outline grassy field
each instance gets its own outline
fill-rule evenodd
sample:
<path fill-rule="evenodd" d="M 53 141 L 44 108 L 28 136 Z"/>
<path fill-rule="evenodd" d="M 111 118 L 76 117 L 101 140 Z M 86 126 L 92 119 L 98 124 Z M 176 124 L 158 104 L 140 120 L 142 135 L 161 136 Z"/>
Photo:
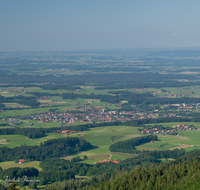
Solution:
<path fill-rule="evenodd" d="M 173 88 L 175 87 L 166 87 L 162 88 L 162 89 L 170 92 L 171 93 L 166 93 L 161 91 L 161 89 L 151 88 L 148 88 L 140 90 L 141 91 L 135 90 L 129 90 L 137 93 L 138 93 L 151 92 L 154 96 L 158 95 L 156 96 L 171 96 L 179 94 L 183 94 L 189 97 L 200 97 L 200 89 L 197 88 L 200 86 L 192 86 L 188 87 L 188 86 L 184 88 L 186 89 L 182 89 L 185 87 Z M 190 88 L 189 90 L 185 88 Z"/>
<path fill-rule="evenodd" d="M 104 127 L 94 128 L 89 131 L 83 132 L 82 138 L 86 139 L 90 143 L 97 146 L 98 148 L 91 150 L 82 152 L 70 156 L 75 157 L 80 156 L 81 158 L 85 155 L 87 155 L 88 159 L 82 162 L 91 163 L 96 161 L 99 155 L 99 160 L 102 160 L 102 156 L 106 154 L 111 154 L 111 158 L 114 160 L 122 160 L 134 156 L 133 154 L 113 153 L 109 151 L 109 146 L 113 143 L 111 139 L 112 136 L 115 136 L 115 142 L 125 140 L 136 137 L 141 135 L 137 127 L 117 126 L 112 126 L 108 127 Z M 196 131 L 180 131 L 178 136 L 168 135 L 164 136 L 160 134 L 158 136 L 158 140 L 153 143 L 148 143 L 135 147 L 139 150 L 165 150 L 177 148 L 184 148 L 188 151 L 195 149 L 200 149 L 200 141 L 198 140 L 200 137 L 200 132 Z M 165 126 L 172 126 L 179 123 L 166 123 Z M 198 126 L 198 123 L 185 123 L 185 124 Z"/>
<path fill-rule="evenodd" d="M 36 139 L 29 139 L 28 137 L 21 135 L 0 135 L 0 147 L 6 146 L 10 148 L 18 147 L 22 145 L 32 146 L 37 145 L 39 146 L 41 142 L 43 142 L 51 139 L 60 138 L 67 138 L 61 134 L 55 133 L 49 133 L 51 134 L 47 134 L 47 136 L 42 138 Z"/>
<path fill-rule="evenodd" d="M 112 143 L 126 140 L 137 137 L 142 135 L 138 130 L 139 127 L 117 126 L 108 126 L 104 127 L 91 128 L 89 131 L 83 131 L 82 133 L 71 135 L 70 136 L 83 138 L 97 147 L 93 149 L 86 151 L 79 152 L 75 154 L 65 157 L 61 157 L 68 160 L 75 157 L 79 157 L 83 159 L 84 154 L 89 158 L 81 162 L 91 164 L 95 163 L 94 162 L 106 159 L 121 160 L 135 156 L 135 154 L 130 154 L 115 152 L 110 152 L 109 147 Z M 200 149 L 200 140 L 199 142 L 200 135 L 200 131 L 180 131 L 178 136 L 169 135 L 163 136 L 165 135 L 158 134 L 158 140 L 153 143 L 148 143 L 135 147 L 139 150 L 165 150 L 177 148 L 184 148 L 188 151 L 195 149 Z M 50 139 L 59 138 L 67 138 L 61 134 L 55 133 L 50 133 L 45 137 L 37 139 L 30 139 L 24 136 L 20 135 L 0 135 L 0 146 L 6 146 L 11 148 L 25 144 L 30 146 L 35 145 L 40 145 L 40 143 Z M 165 126 L 172 126 L 178 123 L 161 123 Z M 200 126 L 199 123 L 184 123 L 190 125 Z"/>
<path fill-rule="evenodd" d="M 93 128 L 89 131 L 84 131 L 81 137 L 85 139 L 92 144 L 96 146 L 97 146 L 97 148 L 87 151 L 76 153 L 78 154 L 70 155 L 73 157 L 78 157 L 83 158 L 83 155 L 87 155 L 88 159 L 82 162 L 92 164 L 96 161 L 97 161 L 110 158 L 114 160 L 122 160 L 133 156 L 135 155 L 131 154 L 113 153 L 109 151 L 109 146 L 113 143 L 111 137 L 115 135 L 115 142 L 130 139 L 137 136 L 141 136 L 141 135 L 138 130 L 138 127 L 117 126 L 106 126 L 108 127 L 103 127 Z"/>
<path fill-rule="evenodd" d="M 152 126 L 157 125 L 163 125 L 163 127 L 173 127 L 174 125 L 181 124 L 190 125 L 194 125 L 194 127 L 200 128 L 200 123 L 196 122 L 170 122 L 166 123 L 162 123 L 150 124 L 145 124 L 148 125 Z"/>
<path fill-rule="evenodd" d="M 23 168 L 28 167 L 33 167 L 39 170 L 40 171 L 42 171 L 42 168 L 39 166 L 40 162 L 41 161 L 35 161 L 27 162 L 22 164 L 16 163 L 13 161 L 10 161 L 6 162 L 0 162 L 0 168 L 1 166 L 3 170 L 5 169 L 17 167 Z"/>
<path fill-rule="evenodd" d="M 186 148 L 187 151 L 190 151 L 194 149 L 199 149 L 200 147 L 200 142 L 199 140 L 200 136 L 200 132 L 198 131 L 178 131 L 179 135 L 178 136 L 168 135 L 164 136 L 162 135 L 158 135 L 158 141 L 156 141 L 153 143 L 148 143 L 135 147 L 139 150 L 164 150 L 178 148 Z"/>
<path fill-rule="evenodd" d="M 4 103 L 5 107 L 8 108 L 6 107 L 15 108 L 29 108 L 30 106 L 23 105 L 16 103 Z"/>
<path fill-rule="evenodd" d="M 46 100 L 40 100 L 42 103 L 39 108 L 32 108 L 26 109 L 29 106 L 26 106 L 18 104 L 13 103 L 13 104 L 8 103 L 7 106 L 8 107 L 18 108 L 17 107 L 21 108 L 23 107 L 24 109 L 14 110 L 5 110 L 4 112 L 0 112 L 0 117 L 8 117 L 23 116 L 40 113 L 45 113 L 49 112 L 49 109 L 56 109 L 56 112 L 65 112 L 68 110 L 74 110 L 74 106 L 73 105 L 78 103 L 82 104 L 86 104 L 90 100 L 93 102 L 89 104 L 94 107 L 97 108 L 105 108 L 105 106 L 109 108 L 110 109 L 118 109 L 118 107 L 114 104 L 109 104 L 104 102 L 100 102 L 100 100 L 96 99 L 83 99 L 79 98 L 75 100 L 71 100 L 59 99 L 62 97 L 60 97 L 57 99 L 54 97 L 51 98 Z M 75 108 L 75 110 L 83 110 L 83 108 L 79 107 L 81 108 Z M 52 100 L 56 100 L 59 102 L 52 102 Z"/>

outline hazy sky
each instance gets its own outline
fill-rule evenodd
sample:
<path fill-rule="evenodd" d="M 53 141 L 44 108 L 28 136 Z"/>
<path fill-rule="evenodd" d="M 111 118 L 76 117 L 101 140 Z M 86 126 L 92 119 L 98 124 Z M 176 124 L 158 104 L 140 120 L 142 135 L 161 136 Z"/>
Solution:
<path fill-rule="evenodd" d="M 200 0 L 123 0 L 40 0 L 0 0 L 0 51 L 41 51 L 77 50 L 98 49 L 123 48 L 180 47 L 200 47 Z"/>

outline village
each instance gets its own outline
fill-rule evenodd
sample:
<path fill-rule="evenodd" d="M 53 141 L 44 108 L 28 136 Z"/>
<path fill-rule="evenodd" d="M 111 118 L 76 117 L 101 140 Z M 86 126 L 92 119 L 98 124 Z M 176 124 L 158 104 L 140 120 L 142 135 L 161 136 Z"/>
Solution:
<path fill-rule="evenodd" d="M 167 128 L 166 130 L 163 126 L 162 128 L 152 127 L 145 128 L 143 127 L 144 129 L 140 131 L 143 134 L 171 134 L 171 133 L 179 131 L 196 130 L 194 127 L 195 126 L 190 126 L 183 124 L 179 124 L 172 126 L 174 128 L 169 129 Z M 196 129 L 199 131 L 200 131 L 200 129 Z"/>
<path fill-rule="evenodd" d="M 181 117 L 175 114 L 166 114 L 150 113 L 135 111 L 119 111 L 115 110 L 109 111 L 105 111 L 104 109 L 100 109 L 92 107 L 91 107 L 87 109 L 86 109 L 82 112 L 78 111 L 70 112 L 63 112 L 59 113 L 51 111 L 52 112 L 45 113 L 41 113 L 33 114 L 25 116 L 20 116 L 12 118 L 10 117 L 6 119 L 9 124 L 11 125 L 15 125 L 17 121 L 28 120 L 35 120 L 39 123 L 57 122 L 63 124 L 70 124 L 88 122 L 99 122 L 120 121 L 124 121 L 140 119 L 147 119 L 145 118 L 152 119 L 156 119 L 160 117 Z"/>
<path fill-rule="evenodd" d="M 198 109 L 200 107 L 200 103 L 188 103 L 190 104 L 186 103 L 181 103 L 183 104 L 165 104 L 164 107 L 175 107 L 179 109 Z"/>

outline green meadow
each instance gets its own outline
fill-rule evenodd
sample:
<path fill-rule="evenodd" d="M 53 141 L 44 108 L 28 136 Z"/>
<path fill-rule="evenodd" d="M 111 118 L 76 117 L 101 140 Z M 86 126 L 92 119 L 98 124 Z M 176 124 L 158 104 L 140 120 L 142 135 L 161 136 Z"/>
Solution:
<path fill-rule="evenodd" d="M 200 128 L 200 123 L 196 122 L 166 122 L 168 123 L 163 123 L 149 124 L 145 124 L 148 125 L 152 126 L 159 125 L 163 125 L 163 127 L 171 127 L 171 128 L 176 125 L 178 124 L 193 125 L 195 126 L 193 127 Z"/>
<path fill-rule="evenodd" d="M 172 135 L 168 135 L 164 136 L 159 134 L 158 137 L 158 141 L 156 141 L 152 143 L 148 143 L 135 147 L 139 150 L 164 150 L 178 148 L 184 148 L 188 151 L 190 151 L 194 149 L 199 149 L 200 147 L 200 131 L 196 131 L 180 131 L 176 132 L 180 135 L 176 136 Z"/>
<path fill-rule="evenodd" d="M 0 135 L 0 147 L 6 146 L 7 147 L 11 148 L 18 147 L 22 145 L 33 146 L 37 145 L 38 147 L 40 144 L 40 143 L 51 139 L 60 138 L 65 138 L 62 134 L 54 133 L 49 133 L 51 134 L 47 134 L 47 136 L 42 138 L 34 139 L 29 139 L 28 137 L 21 135 Z"/>
<path fill-rule="evenodd" d="M 6 162 L 0 162 L 0 168 L 1 166 L 3 170 L 5 169 L 17 167 L 23 168 L 28 167 L 33 167 L 39 170 L 40 171 L 42 171 L 42 168 L 39 166 L 40 162 L 41 161 L 34 161 L 23 163 L 22 164 L 16 163 L 13 161 L 10 161 Z"/>
<path fill-rule="evenodd" d="M 109 154 L 113 160 L 121 160 L 134 156 L 133 154 L 113 153 L 109 151 L 110 144 L 118 141 L 122 141 L 130 139 L 141 135 L 142 134 L 138 131 L 138 127 L 116 126 L 110 126 L 108 127 L 104 127 L 94 128 L 89 131 L 86 131 L 80 136 L 85 139 L 89 142 L 98 147 L 95 149 L 78 153 L 70 156 L 75 157 L 80 156 L 81 158 L 85 155 L 87 155 L 88 159 L 82 162 L 90 163 L 95 161 L 98 156 L 100 161 L 105 154 Z M 148 143 L 135 147 L 139 150 L 165 150 L 177 148 L 184 148 L 188 151 L 195 149 L 200 149 L 200 131 L 194 131 L 180 131 L 178 136 L 170 135 L 163 136 L 165 135 L 158 134 L 158 140 L 153 143 Z M 184 124 L 199 126 L 199 123 L 189 123 L 189 122 Z M 179 123 L 166 123 L 166 126 L 172 126 Z M 114 136 L 114 142 L 110 138 Z"/>
<path fill-rule="evenodd" d="M 161 91 L 161 89 L 151 88 L 150 88 L 143 89 L 139 91 L 137 90 L 132 89 L 134 90 L 132 90 L 128 89 L 131 91 L 139 93 L 143 93 L 148 91 L 149 92 L 153 93 L 154 96 L 169 96 L 173 95 L 171 96 L 178 94 L 184 94 L 189 97 L 200 97 L 200 89 L 196 89 L 200 86 L 188 86 L 184 87 L 180 87 L 176 88 L 172 87 L 166 87 L 162 88 L 162 89 L 170 92 L 171 93 L 166 93 Z M 186 88 L 190 88 L 189 90 Z M 186 89 L 183 89 L 184 88 Z"/>
<path fill-rule="evenodd" d="M 100 160 L 107 159 L 112 158 L 110 159 L 117 160 L 121 160 L 132 157 L 135 155 L 133 154 L 113 153 L 109 151 L 109 146 L 113 143 L 118 141 L 122 141 L 133 138 L 138 136 L 142 136 L 138 130 L 139 127 L 116 126 L 106 126 L 108 127 L 103 127 L 93 128 L 89 131 L 84 131 L 80 137 L 85 139 L 92 144 L 96 146 L 97 146 L 97 148 L 90 150 L 77 153 L 73 155 L 70 156 L 74 157 L 78 157 L 78 156 L 82 159 L 83 155 L 87 155 L 88 159 L 83 161 L 84 162 L 90 164 Z M 111 137 L 113 137 L 114 135 L 114 142 L 112 141 Z"/>
<path fill-rule="evenodd" d="M 83 108 L 80 106 L 75 106 L 73 105 L 78 103 L 81 104 L 87 104 L 89 100 L 93 102 L 89 104 L 94 107 L 97 108 L 105 108 L 105 106 L 109 108 L 110 109 L 118 109 L 118 107 L 114 104 L 109 104 L 105 102 L 100 102 L 100 100 L 96 99 L 84 99 L 78 98 L 74 100 L 62 99 L 62 98 L 58 96 L 54 97 L 51 97 L 50 99 L 43 100 L 39 100 L 40 104 L 41 103 L 40 107 L 36 108 L 28 108 L 28 106 L 12 103 L 7 104 L 6 103 L 7 107 L 18 108 L 22 108 L 24 109 L 6 110 L 2 111 L 4 112 L 0 112 L 0 117 L 7 117 L 24 116 L 28 115 L 41 113 L 45 113 L 49 112 L 50 109 L 55 109 L 57 113 L 58 112 L 64 112 L 68 111 L 75 110 L 83 111 Z M 52 102 L 53 100 L 57 100 L 57 102 Z"/>
<path fill-rule="evenodd" d="M 129 154 L 117 152 L 110 152 L 109 147 L 112 143 L 126 140 L 143 135 L 138 131 L 139 127 L 119 126 L 108 126 L 104 127 L 91 128 L 89 131 L 84 131 L 81 133 L 70 135 L 70 136 L 82 138 L 93 144 L 96 148 L 86 151 L 76 152 L 78 153 L 65 157 L 61 157 L 65 159 L 70 159 L 74 157 L 80 157 L 82 160 L 85 154 L 88 158 L 88 159 L 81 161 L 85 163 L 92 164 L 95 162 L 106 159 L 119 160 L 123 160 L 137 155 L 133 154 Z M 158 140 L 152 143 L 148 143 L 135 147 L 139 150 L 165 150 L 177 148 L 184 148 L 188 151 L 195 149 L 200 149 L 200 131 L 180 131 L 178 136 L 169 135 L 165 135 L 158 134 Z M 0 135 L 0 147 L 5 146 L 12 148 L 23 145 L 33 146 L 36 145 L 40 146 L 40 143 L 50 139 L 59 138 L 68 138 L 62 134 L 54 133 L 48 133 L 45 137 L 37 139 L 30 139 L 24 136 L 20 135 Z M 179 123 L 162 123 L 163 125 L 168 126 L 172 126 Z M 199 123 L 183 123 L 188 125 L 192 124 L 199 127 Z"/>

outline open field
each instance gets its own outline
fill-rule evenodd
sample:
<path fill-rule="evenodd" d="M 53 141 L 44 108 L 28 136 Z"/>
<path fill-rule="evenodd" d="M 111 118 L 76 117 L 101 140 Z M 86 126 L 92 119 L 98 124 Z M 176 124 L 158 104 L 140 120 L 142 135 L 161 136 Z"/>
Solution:
<path fill-rule="evenodd" d="M 131 91 L 139 93 L 149 92 L 153 93 L 154 96 L 171 96 L 179 94 L 183 94 L 189 97 L 200 97 L 200 91 L 199 86 L 192 86 L 188 87 L 188 86 L 184 88 L 182 87 L 174 88 L 176 87 L 163 87 L 162 89 L 170 92 L 171 93 L 166 93 L 161 91 L 160 89 L 152 88 L 146 88 L 139 91 L 140 90 L 134 90 L 128 89 Z M 190 88 L 189 90 L 187 89 Z"/>
<path fill-rule="evenodd" d="M 91 150 L 78 152 L 75 154 L 65 157 L 60 157 L 69 160 L 75 157 L 80 157 L 82 160 L 85 154 L 88 158 L 81 162 L 92 164 L 97 161 L 111 158 L 113 160 L 122 160 L 136 156 L 135 154 L 131 154 L 114 152 L 109 152 L 109 147 L 112 143 L 126 140 L 137 137 L 142 135 L 138 130 L 139 127 L 117 126 L 108 126 L 104 127 L 91 128 L 90 131 L 84 131 L 79 134 L 69 135 L 74 137 L 76 136 L 85 139 L 89 142 L 98 147 Z M 148 143 L 135 147 L 139 150 L 165 150 L 179 148 L 184 148 L 188 151 L 195 149 L 200 149 L 200 140 L 199 142 L 200 135 L 200 131 L 180 131 L 178 136 L 169 135 L 165 135 L 158 134 L 158 140 L 153 143 Z M 37 139 L 28 139 L 27 137 L 20 135 L 0 135 L 0 146 L 6 146 L 12 148 L 23 144 L 30 146 L 36 145 L 40 146 L 40 143 L 50 139 L 57 138 L 67 138 L 64 135 L 56 133 L 50 133 L 45 137 Z M 178 124 L 176 123 L 165 123 L 166 126 Z M 184 123 L 189 124 L 200 125 L 197 123 Z"/>
<path fill-rule="evenodd" d="M 145 124 L 148 125 L 152 126 L 157 125 L 163 125 L 163 127 L 173 127 L 174 125 L 181 124 L 190 125 L 194 125 L 194 127 L 200 128 L 200 123 L 196 122 L 170 122 L 166 123 L 162 123 L 150 124 Z"/>
<path fill-rule="evenodd" d="M 183 145 L 178 146 L 170 149 L 170 150 L 179 149 L 184 149 L 192 146 L 190 145 L 183 144 Z"/>
<path fill-rule="evenodd" d="M 195 149 L 192 146 L 196 147 L 198 150 L 200 147 L 200 142 L 199 140 L 200 136 L 200 132 L 198 131 L 178 131 L 179 135 L 179 136 L 168 135 L 164 136 L 162 135 L 158 135 L 158 141 L 156 141 L 153 143 L 148 143 L 135 147 L 139 150 L 163 150 L 179 148 L 184 148 L 188 151 Z"/>
<path fill-rule="evenodd" d="M 39 170 L 40 171 L 42 171 L 42 168 L 39 166 L 40 162 L 41 161 L 35 161 L 27 162 L 22 164 L 16 163 L 13 161 L 10 161 L 6 162 L 0 162 L 0 168 L 1 166 L 3 170 L 5 169 L 17 167 L 23 168 L 28 167 L 33 167 Z"/>
<path fill-rule="evenodd" d="M 5 107 L 16 108 L 29 108 L 30 106 L 23 105 L 16 103 L 4 103 Z"/>
<path fill-rule="evenodd" d="M 101 158 L 101 155 L 106 154 L 111 154 L 113 160 L 126 159 L 126 158 L 134 156 L 133 154 L 113 153 L 109 151 L 109 145 L 113 143 L 111 139 L 111 136 L 115 136 L 115 142 L 125 140 L 136 137 L 141 136 L 139 132 L 137 127 L 117 126 L 111 126 L 109 127 L 104 127 L 94 128 L 90 130 L 92 131 L 86 131 L 82 133 L 85 134 L 81 137 L 84 138 L 92 144 L 93 144 L 99 147 L 97 148 L 92 150 L 86 151 L 73 155 L 74 157 L 86 155 L 89 156 L 87 160 L 82 162 L 84 162 L 89 163 L 90 161 L 89 160 L 99 155 Z M 168 135 L 164 136 L 159 134 L 158 136 L 158 140 L 153 143 L 148 143 L 135 147 L 139 150 L 165 150 L 177 148 L 184 148 L 188 151 L 192 150 L 195 148 L 190 146 L 194 145 L 197 149 L 200 148 L 200 143 L 198 139 L 200 138 L 200 132 L 198 131 L 180 131 L 178 136 Z M 197 124 L 195 123 L 191 123 L 187 122 L 189 123 L 184 123 L 189 125 L 192 124 Z M 166 122 L 166 126 L 170 125 Z M 178 123 L 176 123 L 171 124 L 174 125 Z M 199 125 L 198 122 L 197 125 Z"/>
<path fill-rule="evenodd" d="M 52 97 L 52 98 L 44 100 L 40 100 L 40 102 L 42 102 L 39 108 L 29 108 L 29 106 L 27 106 L 15 103 L 5 103 L 6 108 L 7 107 L 17 108 L 25 108 L 23 109 L 9 110 L 5 110 L 2 112 L 0 112 L 0 117 L 7 117 L 24 116 L 32 114 L 41 113 L 45 113 L 49 112 L 49 109 L 56 109 L 56 112 L 64 112 L 74 110 L 84 111 L 82 110 L 84 109 L 78 106 L 75 106 L 73 105 L 78 103 L 81 104 L 86 104 L 91 100 L 90 106 L 94 106 L 96 108 L 105 108 L 105 106 L 111 109 L 118 109 L 118 107 L 114 104 L 109 104 L 104 102 L 100 102 L 100 100 L 98 99 L 87 99 L 77 98 L 76 100 L 62 99 L 60 96 L 58 99 Z M 56 100 L 58 102 L 52 102 Z"/>
<path fill-rule="evenodd" d="M 29 138 L 22 135 L 0 135 L 0 147 L 5 146 L 9 147 L 10 148 L 19 147 L 20 145 L 35 146 L 35 145 L 39 146 L 41 142 L 43 142 L 51 139 L 58 138 L 64 138 L 66 137 L 61 134 L 55 133 L 49 133 L 51 134 L 47 134 L 47 136 L 42 138 L 34 139 L 29 139 Z"/>
<path fill-rule="evenodd" d="M 131 154 L 117 153 L 118 152 L 113 153 L 109 151 L 109 145 L 113 143 L 111 139 L 112 136 L 115 136 L 115 142 L 119 141 L 123 141 L 129 139 L 139 136 L 141 136 L 140 132 L 138 131 L 138 127 L 117 126 L 107 126 L 109 127 L 104 127 L 92 128 L 91 131 L 84 131 L 82 136 L 81 137 L 85 139 L 92 144 L 98 146 L 98 148 L 92 150 L 81 152 L 70 156 L 78 157 L 77 156 L 81 157 L 82 159 L 83 155 L 87 155 L 88 159 L 82 162 L 89 163 L 93 163 L 96 161 L 94 160 L 108 159 L 108 156 L 103 156 L 110 153 L 113 160 L 121 160 L 135 156 L 135 154 Z"/>

